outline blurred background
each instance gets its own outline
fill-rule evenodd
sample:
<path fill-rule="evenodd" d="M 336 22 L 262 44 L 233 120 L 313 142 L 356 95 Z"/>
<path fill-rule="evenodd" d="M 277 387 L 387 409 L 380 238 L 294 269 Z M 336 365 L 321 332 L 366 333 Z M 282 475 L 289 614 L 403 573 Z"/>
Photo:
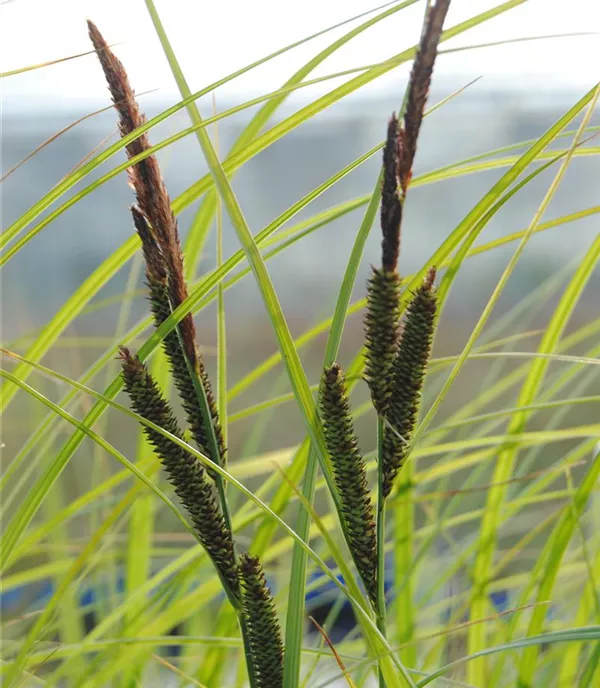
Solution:
<path fill-rule="evenodd" d="M 464 50 L 467 46 L 568 33 L 591 33 L 600 30 L 600 8 L 589 0 L 569 2 L 532 0 L 442 45 L 434 80 L 430 105 L 471 84 L 425 121 L 416 164 L 417 176 L 471 156 L 537 137 L 595 83 L 600 50 L 597 34 L 558 37 Z M 112 109 L 82 120 L 13 171 L 15 166 L 56 133 L 108 104 L 107 90 L 94 54 L 2 79 L 2 131 L 3 225 L 8 226 L 84 158 L 116 140 L 116 120 Z M 389 113 L 400 105 L 409 65 L 394 69 L 313 118 L 252 159 L 235 177 L 234 186 L 251 228 L 256 232 L 291 204 L 381 140 Z M 149 118 L 179 100 L 169 69 L 142 1 L 121 2 L 13 0 L 2 4 L 2 72 L 89 51 L 84 18 L 92 17 L 124 63 Z M 282 8 L 280 3 L 266 1 L 198 4 L 171 0 L 155 3 L 193 91 L 284 46 L 375 7 L 364 0 L 342 4 L 311 1 Z M 127 208 L 132 198 L 122 175 L 106 184 L 57 219 L 7 266 L 2 286 L 12 294 L 5 302 L 4 334 L 11 339 L 44 322 L 74 290 L 131 232 Z M 290 318 L 326 315 L 329 295 L 332 300 L 364 209 L 359 209 L 272 260 L 270 266 Z M 503 172 L 502 168 L 414 189 L 408 202 L 401 268 L 409 273 L 422 262 Z M 310 74 L 309 79 L 385 60 L 414 43 L 422 20 L 423 2 L 417 2 L 366 30 Z M 371 13 L 296 48 L 215 90 L 218 113 L 278 88 L 298 68 L 328 44 L 377 12 Z M 596 216 L 533 237 L 510 293 L 513 297 L 584 251 L 598 228 Z M 598 158 L 576 158 L 543 221 L 591 207 L 597 200 Z M 175 197 L 206 172 L 199 147 L 192 134 L 159 154 L 171 196 Z M 551 169 L 510 202 L 482 234 L 481 242 L 527 227 L 556 170 Z M 297 220 L 369 192 L 376 177 L 380 155 L 376 155 L 306 209 Z M 469 298 L 485 299 L 498 274 L 515 245 L 469 263 Z M 275 115 L 274 124 L 353 76 L 294 91 Z M 229 306 L 238 318 L 260 319 L 262 309 L 250 279 L 230 293 Z M 222 158 L 257 109 L 258 105 L 217 123 Z M 497 3 L 470 0 L 454 1 L 446 25 L 451 26 Z M 184 109 L 150 133 L 154 144 L 190 125 Z M 376 230 L 365 253 L 365 267 L 378 256 Z M 227 255 L 238 247 L 237 240 L 226 220 L 225 241 Z M 210 95 L 198 101 L 204 117 L 211 116 L 213 105 Z M 184 237 L 196 206 L 184 212 L 180 222 Z M 215 252 L 208 246 L 202 268 L 211 267 Z M 119 154 L 101 168 L 104 173 L 123 159 Z M 321 304 L 325 313 L 314 314 L 315 302 Z"/>
<path fill-rule="evenodd" d="M 568 3 L 530 0 L 497 18 L 441 45 L 429 106 L 468 86 L 425 120 L 415 166 L 416 178 L 470 157 L 538 137 L 595 83 L 600 55 L 598 36 L 600 10 L 597 3 L 581 0 Z M 94 54 L 2 79 L 2 215 L 5 228 L 84 159 L 116 140 L 116 119 L 112 108 L 87 117 L 108 105 L 108 93 Z M 410 65 L 402 65 L 333 105 L 251 159 L 234 177 L 233 185 L 252 231 L 256 233 L 290 205 L 382 140 L 388 115 L 400 105 Z M 132 234 L 128 206 L 133 199 L 123 172 L 51 222 L 2 272 L 4 341 L 20 338 L 22 347 L 92 272 Z M 177 90 L 143 2 L 88 2 L 17 0 L 2 5 L 2 70 L 6 71 L 90 51 L 84 18 L 92 17 L 121 58 L 140 97 L 141 108 L 150 118 L 178 101 Z M 356 0 L 342 4 L 310 2 L 285 6 L 264 0 L 249 4 L 237 0 L 227 3 L 160 2 L 155 3 L 193 91 L 291 43 L 374 8 L 372 3 Z M 364 212 L 364 204 L 269 260 L 269 269 L 295 335 L 331 315 L 345 265 Z M 407 275 L 419 267 L 506 169 L 498 168 L 412 188 L 406 205 L 400 270 Z M 583 255 L 599 229 L 597 214 L 533 236 L 495 312 L 499 316 L 545 280 Z M 438 344 L 441 353 L 457 353 L 517 244 L 513 243 L 465 262 L 447 307 Z M 230 82 L 198 102 L 205 118 L 276 89 L 312 56 L 356 26 L 381 12 L 382 8 L 319 37 Z M 231 382 L 276 349 L 259 295 L 250 276 L 227 292 L 229 366 Z M 382 61 L 414 44 L 419 32 L 424 3 L 415 2 L 364 31 L 310 74 L 312 78 Z M 63 354 L 76 337 L 76 355 L 67 357 L 71 374 L 80 373 L 98 353 L 91 338 L 111 336 L 122 304 L 110 298 L 122 294 L 138 264 L 121 271 L 98 296 L 104 306 L 78 318 L 61 343 Z M 596 206 L 600 160 L 590 155 L 575 158 L 541 223 Z M 557 170 L 553 166 L 511 199 L 482 232 L 478 245 L 527 228 Z M 158 153 L 171 197 L 176 197 L 208 171 L 193 134 Z M 369 194 L 379 170 L 379 152 L 307 207 L 285 227 L 343 202 Z M 269 128 L 355 75 L 296 90 L 277 112 Z M 217 122 L 220 156 L 229 150 L 259 105 Z M 450 8 L 448 27 L 495 6 L 492 2 L 456 0 Z M 183 109 L 150 132 L 153 144 L 190 126 Z M 362 297 L 369 264 L 379 260 L 379 232 L 373 227 L 354 298 Z M 199 315 L 200 335 L 208 357 L 215 343 L 214 313 L 209 307 Z M 361 338 L 360 316 L 349 319 L 345 345 L 353 354 Z M 208 242 L 198 269 L 199 276 L 216 264 L 214 240 Z M 239 247 L 235 233 L 225 216 L 224 237 L 226 257 Z M 540 326 L 551 312 L 552 302 L 540 314 L 529 310 L 527 328 Z M 179 225 L 184 239 L 199 202 L 182 212 Z M 133 303 L 132 322 L 147 311 L 141 291 Z M 93 180 L 125 158 L 119 153 L 92 175 Z M 574 317 L 584 319 L 591 287 Z M 58 131 L 61 135 L 13 169 Z M 500 159 L 524 151 L 524 147 L 494 157 Z M 536 36 L 538 40 L 491 44 Z"/>
<path fill-rule="evenodd" d="M 499 18 L 444 44 L 434 75 L 430 106 L 471 84 L 425 120 L 414 169 L 416 178 L 478 154 L 537 138 L 597 82 L 600 53 L 600 29 L 600 5 L 592 0 L 530 0 Z M 94 54 L 2 79 L 2 222 L 6 228 L 87 156 L 116 141 L 116 116 L 111 109 L 86 117 L 109 104 L 106 87 Z M 252 231 L 257 233 L 287 207 L 382 140 L 390 113 L 399 108 L 410 67 L 404 64 L 317 115 L 250 160 L 234 177 L 233 186 Z M 123 173 L 100 187 L 49 225 L 7 265 L 2 274 L 3 341 L 23 353 L 71 293 L 133 233 L 128 208 L 133 198 Z M 142 109 L 150 118 L 180 100 L 143 1 L 14 0 L 2 3 L 2 68 L 4 72 L 89 51 L 84 18 L 95 21 L 128 70 Z M 203 3 L 157 0 L 157 7 L 193 92 L 287 44 L 375 7 L 367 1 L 283 3 L 267 0 Z M 343 272 L 364 212 L 363 206 L 311 234 L 267 263 L 295 337 L 332 314 Z M 419 268 L 505 170 L 500 168 L 413 187 L 406 203 L 400 270 L 406 275 Z M 111 342 L 118 325 L 124 290 L 135 288 L 128 327 L 147 314 L 139 260 L 134 260 L 95 297 L 98 308 L 77 318 L 44 361 L 73 378 L 80 376 Z M 493 316 L 496 321 L 547 281 L 569 272 L 588 249 L 600 226 L 597 213 L 533 236 Z M 459 353 L 516 246 L 512 243 L 465 261 L 443 315 L 435 353 L 440 356 Z M 251 275 L 226 292 L 229 381 L 231 386 L 277 349 L 270 325 Z M 316 53 L 361 22 L 366 15 L 310 42 L 230 82 L 197 102 L 204 117 L 221 112 L 276 89 Z M 309 79 L 382 61 L 416 43 L 424 5 L 420 1 L 370 28 L 317 68 Z M 303 437 L 303 427 L 290 403 L 265 419 L 261 432 L 254 421 L 231 426 L 231 455 L 240 458 L 292 445 Z M 592 154 L 576 157 L 541 223 L 599 205 L 600 159 Z M 557 171 L 555 165 L 514 197 L 489 223 L 476 246 L 527 228 Z M 199 146 L 192 134 L 159 153 L 169 193 L 175 198 L 207 172 Z M 287 226 L 333 206 L 371 193 L 381 163 L 379 152 L 297 215 Z M 268 128 L 354 76 L 350 75 L 294 92 L 278 111 Z M 500 336 L 543 327 L 560 297 L 560 290 L 527 310 Z M 232 412 L 288 389 L 279 368 L 232 403 Z M 490 364 L 468 364 L 449 400 L 450 407 L 473 397 Z M 258 107 L 254 107 L 218 122 L 219 149 L 223 158 Z M 209 306 L 197 316 L 199 336 L 211 372 L 214 366 L 215 310 Z M 596 272 L 569 325 L 569 332 L 596 315 L 599 277 Z M 4 431 L 8 460 L 30 431 L 31 416 L 19 413 Z M 379 261 L 379 232 L 373 227 L 352 299 L 362 298 L 370 263 Z M 348 319 L 340 359 L 348 364 L 362 342 L 361 314 Z M 476 0 L 454 1 L 446 26 L 450 27 L 497 4 Z M 190 125 L 184 109 L 149 133 L 155 144 Z M 311 384 L 318 380 L 324 337 L 302 351 Z M 70 470 L 70 490 L 77 493 L 87 481 L 86 457 L 79 452 Z M 210 238 L 199 265 L 198 278 L 215 265 L 215 241 Z M 239 248 L 235 232 L 224 217 L 225 257 Z M 117 421 L 112 440 L 124 451 L 135 451 L 135 437 L 120 437 Z M 197 202 L 179 216 L 184 239 L 198 207 Z M 84 186 L 125 159 L 119 153 L 86 180 Z M 371 419 L 360 430 L 366 447 L 372 446 Z M 65 132 L 15 169 L 33 151 L 68 126 Z M 66 391 L 46 382 L 48 395 L 58 398 Z M 534 336 L 518 344 L 518 349 L 533 349 L 538 339 Z M 539 39 L 494 46 L 485 44 L 534 37 Z M 26 410 L 32 403 L 20 397 L 15 409 Z M 365 388 L 359 389 L 355 403 L 366 400 Z M 564 148 L 572 139 L 564 138 L 554 148 Z"/>

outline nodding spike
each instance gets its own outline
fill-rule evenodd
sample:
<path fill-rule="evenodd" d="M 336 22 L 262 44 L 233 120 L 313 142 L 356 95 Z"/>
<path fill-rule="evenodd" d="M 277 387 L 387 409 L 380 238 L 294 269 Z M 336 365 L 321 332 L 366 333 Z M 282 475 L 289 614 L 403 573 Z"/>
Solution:
<path fill-rule="evenodd" d="M 203 464 L 182 447 L 152 428 L 144 426 L 144 433 L 154 448 L 177 494 L 189 515 L 199 539 L 212 560 L 224 583 L 235 597 L 239 597 L 239 588 L 232 533 L 226 525 L 222 512 L 216 500 L 214 485 L 208 480 Z M 181 440 L 183 436 L 172 410 L 146 366 L 124 346 L 119 351 L 125 388 L 136 413 Z"/>

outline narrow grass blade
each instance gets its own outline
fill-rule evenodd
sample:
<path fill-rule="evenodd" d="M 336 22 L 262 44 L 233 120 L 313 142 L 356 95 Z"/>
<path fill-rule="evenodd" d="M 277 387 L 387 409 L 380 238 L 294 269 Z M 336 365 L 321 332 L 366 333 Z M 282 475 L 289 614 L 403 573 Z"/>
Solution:
<path fill-rule="evenodd" d="M 504 498 L 506 488 L 501 485 L 511 476 L 516 458 L 515 448 L 507 447 L 498 457 L 492 482 L 499 485 L 490 490 L 488 497 L 480 534 L 480 541 L 486 545 L 480 548 L 474 567 L 474 585 L 478 592 L 472 607 L 473 618 L 482 618 L 486 613 L 487 602 L 484 591 L 495 549 L 495 538 L 498 526 L 498 509 Z M 538 349 L 539 353 L 551 353 L 559 340 L 596 262 L 600 256 L 600 236 L 591 248 L 564 294 L 548 326 Z M 549 362 L 541 357 L 535 361 L 525 382 L 518 400 L 518 405 L 526 405 L 532 402 L 539 389 Z M 571 156 L 567 156 L 533 220 L 532 226 L 536 224 L 550 201 L 568 166 Z M 469 631 L 469 648 L 472 654 L 482 649 L 485 643 L 482 625 L 474 624 Z M 481 682 L 486 673 L 485 662 L 476 661 L 469 665 L 469 681 L 476 683 Z M 518 414 L 509 422 L 508 431 L 518 433 L 523 431 L 527 414 Z M 600 90 L 596 87 L 589 92 L 589 102 L 594 103 Z M 593 110 L 591 106 L 580 128 L 580 135 Z M 579 136 L 575 137 L 572 148 L 577 144 Z"/>
<path fill-rule="evenodd" d="M 507 652 L 533 646 L 538 646 L 546 644 L 575 642 L 579 641 L 592 642 L 600 640 L 600 626 L 592 626 L 585 628 L 551 632 L 537 636 L 533 636 L 499 646 L 487 648 L 474 655 L 470 655 L 446 665 L 417 683 L 417 688 L 422 688 L 453 669 L 474 660 L 501 652 Z"/>

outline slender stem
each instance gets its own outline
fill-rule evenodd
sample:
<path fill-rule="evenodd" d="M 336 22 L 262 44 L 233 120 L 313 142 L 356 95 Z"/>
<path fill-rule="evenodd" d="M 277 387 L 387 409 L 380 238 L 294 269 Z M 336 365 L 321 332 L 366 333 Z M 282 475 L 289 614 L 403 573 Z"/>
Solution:
<path fill-rule="evenodd" d="M 245 659 L 250 688 L 255 688 L 257 684 L 256 679 L 256 672 L 253 658 L 251 650 L 251 646 L 248 628 L 244 614 L 243 607 L 241 601 L 229 587 L 224 579 L 217 570 L 223 586 L 226 596 L 234 609 L 237 616 L 241 632 Z"/>
<path fill-rule="evenodd" d="M 299 618 L 304 618 L 306 597 L 305 589 L 306 583 L 307 557 L 305 550 L 295 544 L 292 553 L 290 586 L 288 598 L 288 607 L 295 609 L 296 619 L 288 617 L 285 629 L 284 652 L 284 686 L 298 686 L 300 682 L 301 649 L 304 630 L 303 623 L 293 623 Z M 316 451 L 311 448 L 309 454 L 302 487 L 302 495 L 309 504 L 313 504 L 316 482 L 317 460 Z M 295 529 L 299 536 L 308 541 L 311 517 L 308 509 L 300 508 Z"/>
<path fill-rule="evenodd" d="M 377 518 L 376 522 L 377 534 L 377 624 L 378 628 L 384 637 L 386 637 L 386 608 L 385 585 L 385 501 L 383 493 L 383 467 L 382 452 L 383 442 L 384 420 L 378 416 L 377 433 L 377 455 L 378 459 L 377 470 Z M 385 680 L 380 669 L 379 672 L 379 688 L 386 688 Z"/>

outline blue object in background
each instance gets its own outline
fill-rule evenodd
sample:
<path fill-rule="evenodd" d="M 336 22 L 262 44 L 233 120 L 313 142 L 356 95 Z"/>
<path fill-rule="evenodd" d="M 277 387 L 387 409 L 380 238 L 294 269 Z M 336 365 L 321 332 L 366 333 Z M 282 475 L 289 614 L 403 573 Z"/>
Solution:
<path fill-rule="evenodd" d="M 345 599 L 333 581 L 321 571 L 314 571 L 308 576 L 307 583 L 308 591 L 305 598 L 307 615 L 313 616 L 321 625 L 325 621 L 334 604 L 339 603 L 335 623 L 327 631 L 332 640 L 339 641 L 357 626 L 351 604 Z M 41 584 L 29 584 L 4 592 L 0 596 L 0 608 L 3 615 L 8 616 L 26 614 L 43 608 L 48 602 L 55 590 L 53 582 L 49 578 Z M 87 633 L 96 625 L 95 607 L 109 592 L 108 586 L 104 583 L 98 586 L 84 586 L 78 596 L 81 607 Z M 499 613 L 509 610 L 510 598 L 508 590 L 499 590 L 488 595 L 495 610 Z M 390 567 L 385 586 L 387 601 L 393 599 L 392 587 L 393 575 Z M 113 592 L 119 595 L 124 594 L 124 578 L 120 575 L 113 583 Z M 442 621 L 447 622 L 451 618 L 454 606 L 449 598 L 449 605 L 442 614 Z M 159 589 L 168 594 L 169 590 L 168 580 Z M 336 579 L 344 585 L 344 578 L 339 574 Z M 468 612 L 460 621 L 469 621 Z M 308 627 L 309 632 L 316 630 L 312 623 Z M 175 653 L 180 648 L 170 648 Z M 178 629 L 174 629 L 172 634 L 177 634 Z M 549 617 L 552 609 L 548 609 Z"/>
<path fill-rule="evenodd" d="M 489 596 L 494 606 L 495 609 L 499 614 L 509 609 L 509 598 L 508 593 L 505 589 L 500 591 L 492 592 Z"/>
<path fill-rule="evenodd" d="M 9 615 L 16 612 L 27 613 L 44 607 L 54 592 L 54 583 L 48 579 L 41 584 L 28 584 L 1 593 L 0 598 L 0 613 Z M 331 605 L 342 594 L 332 580 L 322 572 L 318 571 L 310 574 L 307 581 L 308 591 L 305 598 L 307 609 L 320 605 L 326 604 Z M 82 607 L 92 606 L 100 600 L 97 587 L 89 586 L 82 590 L 79 599 Z M 497 612 L 504 612 L 508 607 L 509 596 L 506 590 L 490 593 L 490 598 Z M 124 594 L 124 581 L 123 577 L 116 578 L 114 591 L 119 594 Z M 392 579 L 391 575 L 386 578 L 385 587 L 386 595 L 390 600 L 390 593 L 392 589 Z M 345 583 L 343 576 L 338 574 L 337 579 L 341 584 Z M 345 599 L 343 607 L 351 608 L 350 603 Z"/>

